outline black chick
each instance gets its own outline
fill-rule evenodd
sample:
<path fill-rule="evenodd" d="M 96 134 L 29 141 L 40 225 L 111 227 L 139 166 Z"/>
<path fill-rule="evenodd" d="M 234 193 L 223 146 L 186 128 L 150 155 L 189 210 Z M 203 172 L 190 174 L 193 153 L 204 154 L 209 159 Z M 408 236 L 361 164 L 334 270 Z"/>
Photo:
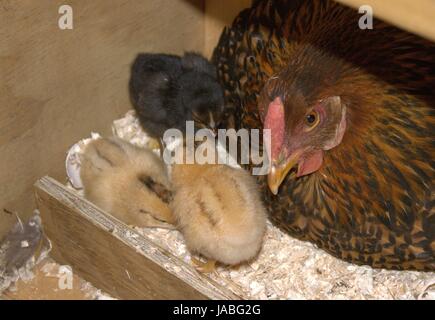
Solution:
<path fill-rule="evenodd" d="M 185 133 L 186 121 L 191 120 L 195 121 L 195 128 L 207 127 L 213 130 L 217 129 L 222 119 L 224 106 L 223 92 L 217 80 L 215 67 L 202 56 L 195 53 L 187 53 L 182 57 L 164 54 L 151 54 L 145 53 L 137 56 L 132 66 L 129 86 L 131 100 L 144 129 L 150 136 L 161 139 L 166 130 L 172 128 L 178 129 Z"/>

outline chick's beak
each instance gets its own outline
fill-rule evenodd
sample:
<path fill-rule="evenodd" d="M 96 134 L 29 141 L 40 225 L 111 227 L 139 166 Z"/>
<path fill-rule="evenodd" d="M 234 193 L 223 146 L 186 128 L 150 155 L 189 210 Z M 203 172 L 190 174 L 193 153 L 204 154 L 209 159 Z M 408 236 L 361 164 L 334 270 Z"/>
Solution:
<path fill-rule="evenodd" d="M 285 160 L 280 163 L 272 163 L 271 169 L 268 175 L 268 185 L 271 192 L 275 195 L 279 192 L 278 191 L 279 187 L 291 169 L 297 165 L 301 154 L 300 152 L 294 152 Z"/>

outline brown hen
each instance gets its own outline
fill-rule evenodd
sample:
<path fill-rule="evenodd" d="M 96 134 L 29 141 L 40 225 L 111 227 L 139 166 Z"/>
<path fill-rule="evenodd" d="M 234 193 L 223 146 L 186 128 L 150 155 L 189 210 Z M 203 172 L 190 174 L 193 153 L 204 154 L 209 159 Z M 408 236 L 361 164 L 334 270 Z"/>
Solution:
<path fill-rule="evenodd" d="M 272 134 L 270 158 L 273 164 L 269 176 L 260 178 L 271 220 L 279 227 L 295 237 L 312 242 L 334 255 L 351 262 L 385 268 L 402 269 L 435 270 L 435 195 L 434 188 L 435 166 L 435 44 L 376 20 L 373 30 L 361 30 L 358 26 L 359 15 L 357 11 L 330 1 L 264 1 L 254 1 L 253 7 L 240 13 L 231 27 L 224 30 L 213 57 L 229 105 L 234 106 L 232 114 L 237 128 L 269 128 Z"/>

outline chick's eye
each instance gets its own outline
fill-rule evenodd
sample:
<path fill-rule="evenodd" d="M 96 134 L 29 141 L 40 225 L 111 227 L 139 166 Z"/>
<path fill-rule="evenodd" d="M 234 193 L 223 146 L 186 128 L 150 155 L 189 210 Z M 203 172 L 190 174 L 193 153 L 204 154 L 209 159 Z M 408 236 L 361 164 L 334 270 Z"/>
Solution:
<path fill-rule="evenodd" d="M 305 120 L 306 125 L 311 129 L 315 127 L 319 122 L 319 116 L 317 112 L 316 111 L 312 111 L 306 115 Z"/>

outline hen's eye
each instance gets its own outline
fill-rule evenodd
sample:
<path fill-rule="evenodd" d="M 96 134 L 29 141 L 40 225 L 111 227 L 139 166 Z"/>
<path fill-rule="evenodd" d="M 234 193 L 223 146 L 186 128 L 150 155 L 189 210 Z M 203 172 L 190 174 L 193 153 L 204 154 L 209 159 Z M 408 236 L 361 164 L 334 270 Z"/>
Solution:
<path fill-rule="evenodd" d="M 312 111 L 306 115 L 305 121 L 309 128 L 311 129 L 315 127 L 318 123 L 319 121 L 319 117 L 317 113 L 318 112 Z"/>
<path fill-rule="evenodd" d="M 313 124 L 315 121 L 316 120 L 316 116 L 313 114 L 309 114 L 307 117 L 307 123 L 309 124 Z"/>

